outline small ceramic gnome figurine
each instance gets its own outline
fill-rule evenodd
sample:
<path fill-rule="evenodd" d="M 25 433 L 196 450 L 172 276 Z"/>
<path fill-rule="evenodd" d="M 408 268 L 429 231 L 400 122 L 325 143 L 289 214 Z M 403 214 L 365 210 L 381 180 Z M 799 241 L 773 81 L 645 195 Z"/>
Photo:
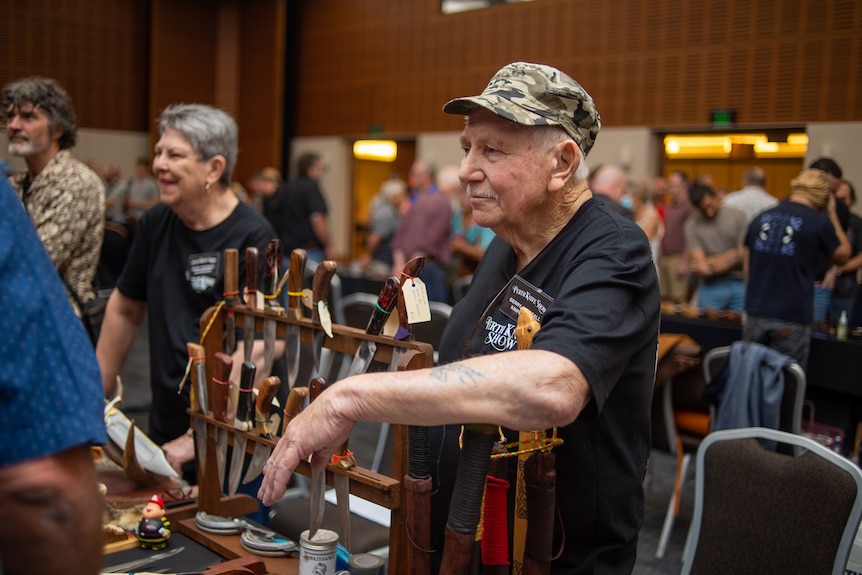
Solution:
<path fill-rule="evenodd" d="M 169 521 L 165 516 L 165 509 L 163 499 L 157 495 L 153 495 L 148 502 L 142 511 L 142 517 L 138 525 L 136 532 L 136 537 L 140 541 L 141 547 L 155 550 L 165 548 L 167 540 L 171 534 Z"/>

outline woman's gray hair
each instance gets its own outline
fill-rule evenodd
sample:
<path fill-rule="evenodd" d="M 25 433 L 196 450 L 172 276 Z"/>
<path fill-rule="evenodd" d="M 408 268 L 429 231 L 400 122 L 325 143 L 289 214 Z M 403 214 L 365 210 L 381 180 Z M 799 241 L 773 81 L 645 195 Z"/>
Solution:
<path fill-rule="evenodd" d="M 533 129 L 534 142 L 540 146 L 551 146 L 567 140 L 574 141 L 566 131 L 557 126 L 538 126 Z M 575 141 L 576 148 L 579 154 L 579 164 L 572 178 L 572 183 L 579 183 L 587 180 L 589 173 L 589 168 L 586 162 L 585 155 Z"/>
<path fill-rule="evenodd" d="M 219 182 L 226 186 L 230 186 L 232 173 L 235 166 L 238 152 L 238 127 L 234 119 L 223 110 L 203 104 L 173 104 L 164 109 L 158 121 L 159 134 L 163 135 L 167 129 L 173 129 L 181 133 L 198 153 L 200 161 L 206 161 L 218 155 L 225 158 L 225 167 Z"/>

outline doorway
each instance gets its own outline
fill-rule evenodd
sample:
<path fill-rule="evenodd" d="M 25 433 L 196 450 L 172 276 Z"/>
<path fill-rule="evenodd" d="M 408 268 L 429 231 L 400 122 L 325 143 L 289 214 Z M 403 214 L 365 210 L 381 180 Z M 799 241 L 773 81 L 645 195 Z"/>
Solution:
<path fill-rule="evenodd" d="M 804 160 L 807 149 L 807 135 L 802 127 L 788 129 L 754 132 L 739 132 L 672 134 L 659 134 L 659 141 L 664 151 L 662 158 L 663 163 L 661 173 L 666 177 L 672 170 L 684 171 L 692 182 L 699 177 L 709 176 L 713 187 L 719 194 L 723 191 L 729 192 L 739 189 L 744 172 L 753 167 L 762 167 L 766 176 L 765 190 L 777 198 L 782 199 L 790 193 L 790 182 L 804 168 Z"/>
<path fill-rule="evenodd" d="M 397 154 L 395 160 L 390 162 L 352 158 L 352 163 L 351 228 L 352 232 L 350 260 L 358 259 L 364 252 L 365 246 L 365 227 L 368 221 L 368 208 L 373 198 L 379 190 L 382 183 L 391 178 L 397 178 L 406 181 L 409 170 L 415 158 L 415 140 L 397 141 Z"/>

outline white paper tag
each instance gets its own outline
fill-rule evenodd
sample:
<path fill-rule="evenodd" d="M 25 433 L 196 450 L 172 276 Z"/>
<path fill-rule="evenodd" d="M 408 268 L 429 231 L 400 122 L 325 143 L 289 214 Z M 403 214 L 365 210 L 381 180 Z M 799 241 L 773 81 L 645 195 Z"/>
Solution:
<path fill-rule="evenodd" d="M 425 284 L 418 277 L 407 280 L 402 287 L 402 291 L 409 324 L 427 322 L 431 320 L 431 314 Z"/>
<path fill-rule="evenodd" d="M 253 309 L 259 310 L 263 310 L 265 303 L 264 293 L 258 289 L 255 293 L 255 308 Z"/>
<path fill-rule="evenodd" d="M 326 334 L 329 338 L 333 338 L 332 327 L 332 322 L 327 303 L 326 301 L 321 301 L 317 303 L 318 311 L 318 316 L 320 320 L 321 326 Z"/>

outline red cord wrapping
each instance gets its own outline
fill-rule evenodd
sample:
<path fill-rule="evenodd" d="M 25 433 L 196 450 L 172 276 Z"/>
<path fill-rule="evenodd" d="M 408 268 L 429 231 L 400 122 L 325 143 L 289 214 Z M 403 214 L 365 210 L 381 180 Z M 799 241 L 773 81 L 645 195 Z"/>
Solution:
<path fill-rule="evenodd" d="M 485 495 L 483 532 L 481 544 L 482 559 L 483 565 L 509 565 L 509 549 L 507 519 L 507 491 L 510 483 L 506 480 L 488 475 Z"/>

